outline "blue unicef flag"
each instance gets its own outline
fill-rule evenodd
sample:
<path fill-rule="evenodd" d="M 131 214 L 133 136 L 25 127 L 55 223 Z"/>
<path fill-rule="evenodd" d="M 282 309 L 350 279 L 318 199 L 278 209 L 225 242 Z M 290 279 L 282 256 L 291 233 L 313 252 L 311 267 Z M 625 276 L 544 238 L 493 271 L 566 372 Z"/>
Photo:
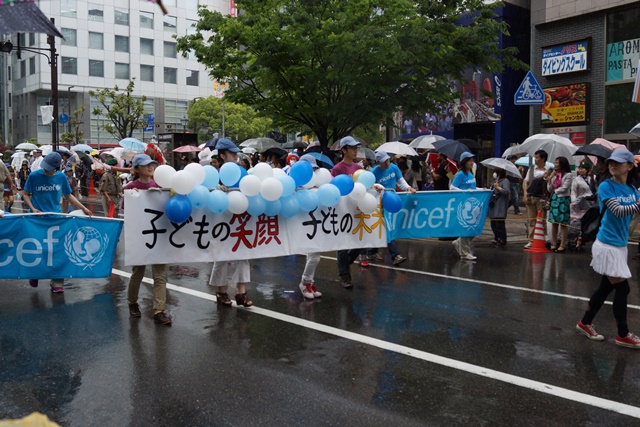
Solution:
<path fill-rule="evenodd" d="M 419 238 L 473 236 L 482 234 L 484 223 L 486 218 L 491 191 L 485 190 L 477 190 L 475 191 L 433 191 L 410 194 L 399 194 L 402 201 L 402 207 L 399 212 L 392 214 L 385 211 L 385 218 L 387 225 L 387 237 L 389 241 L 399 238 Z"/>
<path fill-rule="evenodd" d="M 96 278 L 110 276 L 117 245 L 123 224 L 121 221 L 49 214 L 47 215 L 10 215 L 0 219 L 0 279 Z"/>

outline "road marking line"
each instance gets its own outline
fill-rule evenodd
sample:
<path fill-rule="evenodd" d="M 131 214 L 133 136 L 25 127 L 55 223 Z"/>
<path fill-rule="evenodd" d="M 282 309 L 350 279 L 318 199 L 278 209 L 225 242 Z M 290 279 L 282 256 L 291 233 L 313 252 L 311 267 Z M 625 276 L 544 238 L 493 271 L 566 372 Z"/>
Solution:
<path fill-rule="evenodd" d="M 528 288 L 474 279 L 429 272 L 379 264 L 375 264 L 370 262 L 369 265 L 375 267 L 417 274 L 447 279 L 451 280 L 455 280 L 473 283 L 483 284 L 495 287 L 507 289 L 540 294 L 559 297 L 568 299 L 579 300 L 588 302 L 591 298 L 572 295 Z M 628 305 L 627 307 L 630 309 L 640 310 L 640 306 L 636 305 Z M 338 261 L 335 257 L 322 256 L 320 257 L 329 260 Z M 612 305 L 612 301 L 605 301 L 605 304 Z"/>
<path fill-rule="evenodd" d="M 490 369 L 407 347 L 325 325 L 258 307 L 254 305 L 250 309 L 238 308 L 260 315 L 335 336 L 397 353 L 446 367 L 536 391 L 557 397 L 630 416 L 640 419 L 640 408 L 633 406 L 578 392 L 572 390 Z M 207 293 L 167 283 L 167 288 L 172 290 L 208 300 L 215 301 L 215 297 Z M 131 274 L 121 270 L 112 269 L 112 273 L 120 276 L 129 278 Z M 154 284 L 151 278 L 143 277 L 145 283 Z"/>

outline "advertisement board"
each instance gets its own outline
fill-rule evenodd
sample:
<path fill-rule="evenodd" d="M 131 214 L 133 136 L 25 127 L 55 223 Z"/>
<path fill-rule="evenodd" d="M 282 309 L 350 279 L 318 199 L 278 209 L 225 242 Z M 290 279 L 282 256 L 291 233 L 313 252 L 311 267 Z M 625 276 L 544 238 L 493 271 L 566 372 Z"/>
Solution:
<path fill-rule="evenodd" d="M 607 44 L 606 55 L 607 55 L 606 64 L 606 81 L 609 82 L 636 78 L 638 71 L 638 62 L 640 59 L 640 39 L 631 39 Z"/>
<path fill-rule="evenodd" d="M 589 62 L 588 60 L 590 39 L 575 41 L 542 48 L 542 76 L 548 76 L 574 72 L 585 71 L 589 69 Z"/>
<path fill-rule="evenodd" d="M 585 124 L 589 122 L 588 109 L 589 83 L 578 83 L 569 85 L 546 88 L 543 89 L 545 97 L 545 102 L 541 109 L 541 125 L 548 127 L 553 126 L 572 124 Z"/>

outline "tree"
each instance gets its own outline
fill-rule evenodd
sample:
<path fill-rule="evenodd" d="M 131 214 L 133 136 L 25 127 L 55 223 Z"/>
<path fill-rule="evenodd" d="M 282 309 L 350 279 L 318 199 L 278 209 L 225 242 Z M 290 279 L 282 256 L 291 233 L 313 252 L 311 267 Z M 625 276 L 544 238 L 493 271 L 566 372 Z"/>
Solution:
<path fill-rule="evenodd" d="M 85 108 L 83 104 L 79 109 L 73 111 L 69 121 L 69 131 L 62 133 L 60 137 L 60 141 L 69 144 L 78 144 L 83 140 L 84 136 L 84 132 L 80 128 L 80 124 L 82 124 Z"/>
<path fill-rule="evenodd" d="M 384 122 L 400 107 L 406 112 L 422 111 L 452 99 L 451 82 L 461 80 L 463 71 L 471 66 L 493 72 L 501 71 L 503 65 L 522 66 L 515 58 L 516 49 L 498 49 L 498 36 L 508 35 L 506 23 L 496 21 L 493 10 L 499 3 L 488 5 L 482 0 L 383 0 L 376 2 L 364 0 L 237 0 L 237 7 L 244 12 L 235 19 L 201 7 L 196 33 L 178 38 L 178 50 L 185 55 L 190 51 L 209 69 L 211 77 L 229 80 L 230 86 L 226 96 L 230 101 L 250 105 L 261 113 L 274 118 L 275 125 L 285 130 L 310 129 L 324 146 L 363 125 Z M 467 26 L 456 25 L 464 13 L 472 13 L 473 23 Z"/>
<path fill-rule="evenodd" d="M 257 112 L 248 106 L 229 102 L 225 102 L 224 106 L 225 112 L 225 135 L 240 142 L 253 137 L 263 136 L 267 134 L 273 127 L 271 118 L 258 117 Z M 201 98 L 192 103 L 189 107 L 187 115 L 189 119 L 188 128 L 198 133 L 200 141 L 204 142 L 212 137 L 215 132 L 221 135 L 222 127 L 222 99 L 211 96 L 207 98 Z"/>
<path fill-rule="evenodd" d="M 89 94 L 95 97 L 102 104 L 103 108 L 96 107 L 92 111 L 92 115 L 97 116 L 104 116 L 109 121 L 102 126 L 106 131 L 117 139 L 122 139 L 132 136 L 134 130 L 143 128 L 146 123 L 145 116 L 144 102 L 147 96 L 133 97 L 132 94 L 135 83 L 135 78 L 130 80 L 126 88 L 121 90 L 117 85 L 112 89 L 106 88 L 95 91 L 90 89 Z"/>

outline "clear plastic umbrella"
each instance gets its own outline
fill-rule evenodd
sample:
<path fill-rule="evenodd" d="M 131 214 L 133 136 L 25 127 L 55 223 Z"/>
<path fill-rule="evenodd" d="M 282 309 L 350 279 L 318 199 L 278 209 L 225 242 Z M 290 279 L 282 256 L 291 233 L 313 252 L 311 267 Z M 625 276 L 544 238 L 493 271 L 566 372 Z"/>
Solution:
<path fill-rule="evenodd" d="M 18 144 L 15 148 L 17 149 L 31 151 L 29 150 L 34 150 L 38 148 L 38 146 L 32 143 L 26 142 L 25 142 Z"/>
<path fill-rule="evenodd" d="M 415 149 L 434 149 L 433 142 L 440 140 L 444 140 L 445 138 L 441 136 L 437 135 L 422 135 L 412 140 L 409 146 Z"/>
<path fill-rule="evenodd" d="M 548 161 L 552 162 L 559 157 L 564 157 L 568 159 L 570 163 L 579 164 L 579 160 L 573 157 L 575 152 L 578 148 L 568 139 L 555 134 L 535 134 L 526 139 L 519 147 L 518 150 L 514 150 L 514 154 L 521 153 L 526 153 L 532 156 L 539 150 L 544 150 L 548 156 Z"/>
<path fill-rule="evenodd" d="M 246 140 L 240 144 L 239 143 L 240 147 L 250 147 L 255 149 L 260 152 L 265 151 L 270 148 L 281 148 L 281 144 L 280 144 L 272 138 L 260 137 L 258 138 L 253 138 Z"/>
<path fill-rule="evenodd" d="M 415 151 L 415 149 L 406 144 L 399 141 L 394 141 L 390 142 L 387 142 L 378 147 L 375 151 L 383 151 L 387 153 L 390 153 L 398 155 L 416 156 L 420 155 Z"/>
<path fill-rule="evenodd" d="M 508 175 L 518 178 L 522 178 L 521 174 L 515 164 L 508 160 L 502 158 L 494 157 L 483 160 L 479 163 L 490 169 L 497 169 L 497 168 L 505 170 Z"/>

